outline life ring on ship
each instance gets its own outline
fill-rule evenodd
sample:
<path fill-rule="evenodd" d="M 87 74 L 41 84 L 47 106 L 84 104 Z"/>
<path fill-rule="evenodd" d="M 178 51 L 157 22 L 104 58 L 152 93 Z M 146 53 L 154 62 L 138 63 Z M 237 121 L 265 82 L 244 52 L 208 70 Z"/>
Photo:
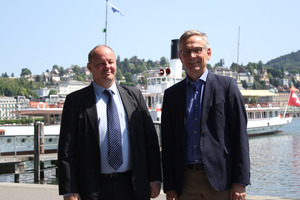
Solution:
<path fill-rule="evenodd" d="M 261 105 L 259 104 L 257 104 L 257 108 L 261 108 Z"/>
<path fill-rule="evenodd" d="M 41 102 L 40 101 L 37 105 L 37 107 L 38 109 L 43 108 L 45 108 L 45 103 Z"/>

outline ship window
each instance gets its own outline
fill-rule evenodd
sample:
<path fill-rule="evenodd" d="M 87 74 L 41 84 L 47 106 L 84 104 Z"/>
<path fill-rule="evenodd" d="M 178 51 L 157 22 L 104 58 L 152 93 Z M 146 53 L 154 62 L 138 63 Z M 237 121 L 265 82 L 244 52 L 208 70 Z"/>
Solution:
<path fill-rule="evenodd" d="M 263 112 L 262 115 L 263 113 L 263 118 L 267 118 L 267 112 Z"/>
<path fill-rule="evenodd" d="M 273 116 L 273 112 L 271 110 L 269 113 L 269 118 L 272 118 Z"/>
<path fill-rule="evenodd" d="M 261 113 L 259 112 L 255 112 L 255 118 L 257 119 L 261 118 Z"/>
<path fill-rule="evenodd" d="M 156 81 L 156 79 L 151 79 L 151 85 L 155 85 Z"/>
<path fill-rule="evenodd" d="M 157 84 L 161 84 L 161 78 L 157 78 Z"/>
<path fill-rule="evenodd" d="M 278 117 L 279 113 L 278 115 L 278 111 L 275 111 L 275 117 Z"/>
<path fill-rule="evenodd" d="M 254 117 L 254 113 L 252 112 L 248 112 L 248 119 L 253 119 Z"/>

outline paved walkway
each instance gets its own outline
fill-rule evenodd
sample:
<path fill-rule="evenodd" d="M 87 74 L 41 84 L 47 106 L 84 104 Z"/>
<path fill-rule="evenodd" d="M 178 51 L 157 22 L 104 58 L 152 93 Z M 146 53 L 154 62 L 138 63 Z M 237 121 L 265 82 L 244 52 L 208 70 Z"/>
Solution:
<path fill-rule="evenodd" d="M 62 196 L 58 196 L 58 186 L 56 185 L 47 185 L 33 184 L 11 183 L 0 183 L 0 199 L 3 200 L 39 200 L 43 199 L 48 200 L 63 200 Z M 263 196 L 254 196 L 248 195 L 246 199 L 247 200 L 292 200 L 290 199 L 286 199 L 277 197 Z M 157 200 L 165 200 L 165 194 L 161 193 L 159 197 L 155 199 Z"/>

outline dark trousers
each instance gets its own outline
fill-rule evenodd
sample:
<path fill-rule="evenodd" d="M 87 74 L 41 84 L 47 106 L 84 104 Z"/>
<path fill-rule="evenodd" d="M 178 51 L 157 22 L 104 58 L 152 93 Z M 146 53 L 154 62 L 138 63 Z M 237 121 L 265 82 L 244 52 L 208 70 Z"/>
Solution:
<path fill-rule="evenodd" d="M 137 200 L 134 190 L 133 191 L 133 186 L 130 173 L 125 175 L 126 176 L 114 177 L 116 178 L 106 177 L 101 177 L 101 182 L 99 196 L 98 195 L 98 200 Z"/>

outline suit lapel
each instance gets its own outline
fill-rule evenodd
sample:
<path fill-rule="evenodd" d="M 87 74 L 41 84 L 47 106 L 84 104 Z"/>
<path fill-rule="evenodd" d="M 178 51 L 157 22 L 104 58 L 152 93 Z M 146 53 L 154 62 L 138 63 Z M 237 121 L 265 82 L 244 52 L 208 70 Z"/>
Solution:
<path fill-rule="evenodd" d="M 133 103 L 134 99 L 129 95 L 128 94 L 127 90 L 122 87 L 121 86 L 117 84 L 117 88 L 118 90 L 123 104 L 128 118 L 128 122 L 129 120 L 130 122 L 131 116 L 133 112 L 136 108 Z"/>
<path fill-rule="evenodd" d="M 95 99 L 95 95 L 94 90 L 92 84 L 88 87 L 88 88 L 85 94 L 84 101 L 85 106 L 88 118 L 93 129 L 96 137 L 97 139 L 98 145 L 99 143 L 99 131 L 97 115 L 97 111 Z"/>
<path fill-rule="evenodd" d="M 215 78 L 213 73 L 209 72 L 208 73 L 207 79 L 205 87 L 202 102 L 203 100 L 202 113 L 202 117 L 201 122 L 205 122 L 207 119 L 211 103 L 211 102 L 213 95 L 215 87 L 214 86 L 213 87 Z"/>

